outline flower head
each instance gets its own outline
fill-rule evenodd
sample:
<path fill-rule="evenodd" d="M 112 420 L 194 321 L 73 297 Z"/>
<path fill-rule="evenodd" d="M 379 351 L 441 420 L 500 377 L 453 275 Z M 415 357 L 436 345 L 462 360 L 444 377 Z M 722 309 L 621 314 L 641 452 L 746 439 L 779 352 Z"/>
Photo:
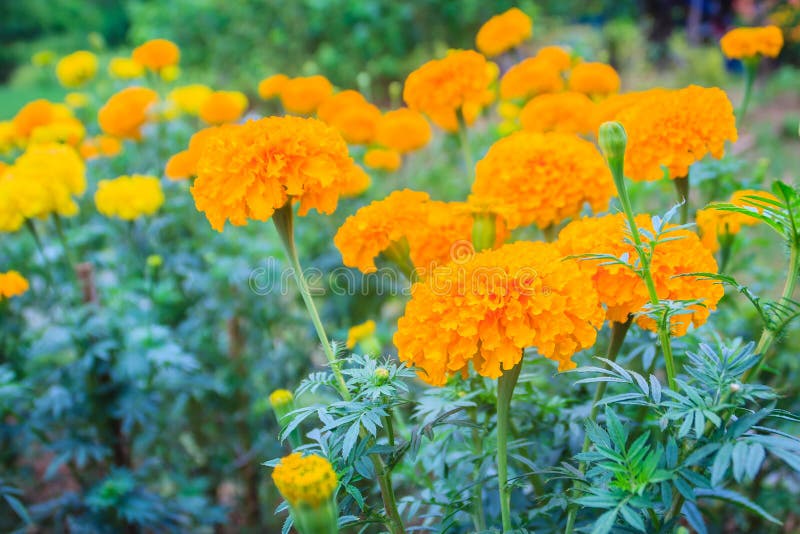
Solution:
<path fill-rule="evenodd" d="M 307 115 L 315 112 L 322 102 L 333 93 L 333 87 L 329 80 L 323 76 L 318 75 L 307 77 L 298 77 L 287 80 L 283 85 L 280 94 L 281 101 L 285 110 L 291 113 L 303 115 Z"/>
<path fill-rule="evenodd" d="M 476 37 L 476 45 L 479 51 L 488 57 L 497 56 L 517 46 L 532 37 L 533 25 L 531 18 L 519 9 L 515 7 L 510 9 L 503 13 L 492 17 L 481 26 Z"/>
<path fill-rule="evenodd" d="M 17 138 L 23 140 L 28 140 L 37 129 L 41 127 L 45 127 L 59 122 L 73 118 L 71 110 L 65 105 L 53 103 L 44 99 L 38 99 L 28 103 L 20 109 L 12 120 L 13 127 Z"/>
<path fill-rule="evenodd" d="M 337 115 L 341 113 L 345 109 L 367 103 L 367 101 L 363 95 L 357 91 L 353 90 L 344 90 L 326 97 L 316 110 L 317 118 L 329 124 L 333 122 Z"/>
<path fill-rule="evenodd" d="M 293 393 L 291 391 L 284 389 L 277 389 L 270 394 L 268 398 L 270 405 L 275 409 L 280 409 L 284 407 L 293 403 L 294 399 Z"/>
<path fill-rule="evenodd" d="M 671 179 L 688 175 L 689 167 L 709 154 L 718 159 L 723 155 L 726 141 L 736 142 L 737 136 L 736 124 L 732 105 L 726 94 L 721 89 L 690 86 L 684 89 L 656 92 L 620 112 L 616 119 L 624 126 L 628 136 L 628 143 L 625 161 L 626 175 L 636 181 L 659 180 L 667 172 Z"/>
<path fill-rule="evenodd" d="M 377 125 L 376 142 L 386 147 L 394 150 L 402 154 L 417 150 L 428 144 L 432 136 L 431 126 L 421 113 L 407 108 L 403 108 L 387 112 L 382 116 Z"/>
<path fill-rule="evenodd" d="M 348 349 L 353 349 L 360 341 L 365 339 L 374 334 L 376 330 L 376 323 L 372 320 L 368 320 L 368 321 L 352 327 L 348 330 L 346 345 Z"/>
<path fill-rule="evenodd" d="M 403 95 L 404 100 L 411 109 L 425 114 L 438 126 L 448 131 L 456 131 L 458 127 L 458 113 L 461 113 L 466 123 L 471 125 L 482 108 L 494 100 L 494 95 L 490 87 L 496 77 L 496 70 L 492 69 L 484 56 L 473 51 L 451 51 L 444 59 L 429 61 L 410 74 L 406 80 Z"/>
<path fill-rule="evenodd" d="M 710 252 L 702 245 L 696 234 L 687 230 L 672 230 L 667 233 L 666 239 L 656 245 L 650 268 L 659 298 L 663 300 L 703 300 L 703 305 L 692 305 L 689 313 L 671 316 L 671 329 L 674 335 L 685 335 L 690 324 L 697 326 L 704 324 L 724 292 L 723 287 L 713 281 L 691 276 L 681 276 L 696 272 L 717 272 L 717 264 Z M 619 264 L 587 259 L 575 259 L 581 270 L 591 277 L 603 303 L 607 308 L 607 316 L 610 321 L 625 322 L 630 314 L 638 314 L 649 301 L 648 291 L 643 280 L 631 269 Z M 609 254 L 619 258 L 626 257 L 631 265 L 638 256 L 632 245 L 625 241 L 627 226 L 623 213 L 593 218 L 584 218 L 570 223 L 560 233 L 556 244 L 564 255 Z M 639 214 L 636 218 L 636 225 L 652 235 L 653 229 L 651 217 Z M 656 323 L 644 315 L 636 317 L 636 321 L 641 327 L 656 331 Z"/>
<path fill-rule="evenodd" d="M 159 178 L 152 176 L 132 175 L 130 176 L 121 176 L 112 180 L 100 180 L 94 199 L 98 211 L 106 217 L 116 217 L 123 220 L 134 220 L 144 216 L 153 215 L 165 201 Z"/>
<path fill-rule="evenodd" d="M 118 138 L 105 135 L 99 135 L 95 137 L 86 139 L 79 145 L 79 153 L 84 160 L 88 160 L 103 157 L 113 157 L 122 152 L 122 144 Z"/>
<path fill-rule="evenodd" d="M 165 170 L 165 175 L 172 180 L 182 180 L 197 175 L 197 164 L 205 148 L 206 142 L 210 137 L 217 134 L 220 128 L 226 128 L 231 126 L 222 126 L 218 127 L 212 126 L 196 132 L 191 138 L 189 144 L 188 149 L 177 153 L 170 158 L 167 162 Z"/>
<path fill-rule="evenodd" d="M 588 62 L 576 65 L 572 70 L 569 77 L 569 86 L 570 90 L 585 94 L 594 97 L 604 97 L 618 92 L 621 85 L 621 81 L 619 76 L 615 69 L 611 66 L 603 63 Z"/>
<path fill-rule="evenodd" d="M 389 172 L 395 172 L 402 166 L 402 158 L 399 152 L 391 149 L 374 148 L 367 151 L 364 156 L 364 165 L 372 169 L 383 170 Z"/>
<path fill-rule="evenodd" d="M 236 225 L 245 225 L 249 219 L 267 221 L 274 211 L 293 199 L 300 202 L 299 215 L 305 215 L 311 207 L 322 213 L 331 213 L 335 210 L 340 194 L 349 187 L 359 172 L 348 152 L 346 143 L 336 131 L 319 120 L 294 117 L 270 117 L 222 129 L 208 139 L 197 166 L 197 177 L 191 190 L 198 210 L 203 211 L 214 229 L 221 231 L 226 221 Z"/>
<path fill-rule="evenodd" d="M 71 92 L 66 94 L 64 98 L 64 103 L 72 109 L 84 108 L 89 105 L 90 99 L 89 95 L 84 92 Z"/>
<path fill-rule="evenodd" d="M 143 65 L 134 59 L 123 57 L 115 57 L 110 60 L 108 67 L 108 70 L 111 77 L 123 80 L 135 79 L 143 76 L 145 70 Z"/>
<path fill-rule="evenodd" d="M 175 88 L 168 94 L 168 101 L 176 105 L 179 110 L 184 113 L 195 116 L 199 115 L 201 108 L 206 101 L 211 97 L 213 92 L 211 88 L 202 84 L 192 84 Z"/>
<path fill-rule="evenodd" d="M 545 94 L 534 97 L 523 108 L 520 114 L 520 121 L 523 129 L 536 132 L 546 132 L 551 131 L 567 133 L 585 134 L 592 133 L 594 125 L 593 121 L 595 104 L 584 94 L 577 92 L 563 92 L 559 93 Z"/>
<path fill-rule="evenodd" d="M 725 56 L 731 59 L 746 59 L 761 56 L 776 58 L 784 45 L 783 33 L 778 26 L 771 26 L 747 28 L 736 28 L 726 33 L 719 42 Z"/>
<path fill-rule="evenodd" d="M 338 130 L 349 144 L 367 144 L 373 141 L 376 134 L 378 123 L 381 118 L 381 111 L 375 106 L 365 101 L 344 107 L 334 114 L 332 118 L 326 122 Z"/>
<path fill-rule="evenodd" d="M 547 93 L 559 92 L 563 89 L 564 83 L 559 69 L 553 62 L 537 57 L 528 58 L 513 66 L 505 73 L 500 82 L 500 96 L 504 99 L 521 99 L 526 100 L 534 96 Z"/>
<path fill-rule="evenodd" d="M 0 274 L 0 301 L 24 294 L 29 288 L 29 284 L 26 278 L 16 271 L 12 270 Z"/>
<path fill-rule="evenodd" d="M 261 99 L 267 100 L 278 97 L 287 81 L 289 80 L 289 77 L 283 74 L 275 74 L 260 81 L 258 88 L 258 93 Z"/>
<path fill-rule="evenodd" d="M 199 116 L 206 124 L 215 125 L 226 123 L 234 122 L 240 119 L 246 110 L 248 105 L 248 100 L 245 94 L 238 91 L 215 91 L 202 101 L 199 110 Z"/>
<path fill-rule="evenodd" d="M 734 235 L 740 231 L 742 226 L 756 225 L 759 221 L 755 218 L 744 214 L 731 211 L 715 209 L 714 202 L 707 207 L 697 212 L 696 221 L 704 245 L 712 252 L 716 252 L 720 247 L 719 236 Z M 753 190 L 741 190 L 733 193 L 728 203 L 751 210 L 755 213 L 763 213 L 763 207 L 759 206 L 757 202 L 750 197 L 756 197 L 777 200 L 775 196 L 768 192 Z"/>
<path fill-rule="evenodd" d="M 179 62 L 180 56 L 180 50 L 176 44 L 166 39 L 154 39 L 146 42 L 133 50 L 132 55 L 133 60 L 147 68 L 154 71 L 159 71 L 167 67 L 175 66 Z"/>
<path fill-rule="evenodd" d="M 535 57 L 541 60 L 549 62 L 561 72 L 568 70 L 572 64 L 572 57 L 569 51 L 562 47 L 558 46 L 547 46 L 540 49 L 537 53 Z"/>
<path fill-rule="evenodd" d="M 111 96 L 104 106 L 98 112 L 98 120 L 101 130 L 106 134 L 117 137 L 137 140 L 141 139 L 141 128 L 150 118 L 149 111 L 152 105 L 158 101 L 158 96 L 156 92 L 148 88 L 134 86 L 126 88 Z"/>
<path fill-rule="evenodd" d="M 526 347 L 534 347 L 544 356 L 558 362 L 560 371 L 574 367 L 571 356 L 578 351 L 592 346 L 595 342 L 597 329 L 602 325 L 604 313 L 590 278 L 584 275 L 574 263 L 561 261 L 562 256 L 555 246 L 540 242 L 517 242 L 494 250 L 481 252 L 462 264 L 451 263 L 434 271 L 428 281 L 413 284 L 411 297 L 394 338 L 400 360 L 419 368 L 421 378 L 434 385 L 443 385 L 451 374 L 467 371 L 470 362 L 479 375 L 495 378 L 518 363 Z"/>
<path fill-rule="evenodd" d="M 294 507 L 306 505 L 312 508 L 316 508 L 327 502 L 332 496 L 338 484 L 338 478 L 329 461 L 319 455 L 312 455 L 304 456 L 297 452 L 283 458 L 273 471 L 272 478 L 279 491 L 289 504 Z"/>
<path fill-rule="evenodd" d="M 97 56 L 91 52 L 87 51 L 77 51 L 62 58 L 56 66 L 56 74 L 58 79 L 62 86 L 69 88 L 80 87 L 93 78 L 96 74 L 98 67 L 98 63 Z"/>
<path fill-rule="evenodd" d="M 558 133 L 540 133 L 521 131 L 499 140 L 489 150 L 484 158 L 476 165 L 476 179 L 472 186 L 473 200 L 479 204 L 500 206 L 506 213 L 506 219 L 510 229 L 534 223 L 541 228 L 557 224 L 568 218 L 577 216 L 587 202 L 595 212 L 606 210 L 615 190 L 611 176 L 601 155 L 592 144 L 573 135 Z"/>

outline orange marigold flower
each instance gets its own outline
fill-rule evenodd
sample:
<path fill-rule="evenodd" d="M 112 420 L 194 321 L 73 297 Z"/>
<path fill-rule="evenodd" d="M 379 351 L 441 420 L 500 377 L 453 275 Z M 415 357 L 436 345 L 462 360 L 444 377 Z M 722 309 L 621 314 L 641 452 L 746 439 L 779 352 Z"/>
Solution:
<path fill-rule="evenodd" d="M 488 57 L 493 57 L 501 54 L 517 46 L 532 37 L 533 25 L 531 18 L 519 9 L 514 7 L 501 14 L 492 17 L 481 26 L 476 37 L 476 45 L 478 50 Z"/>
<path fill-rule="evenodd" d="M 593 118 L 595 112 L 594 108 L 595 104 L 584 94 L 576 92 L 565 92 L 561 93 L 543 94 L 532 99 L 525 105 L 520 114 L 520 121 L 524 130 L 540 132 L 554 131 L 567 133 L 586 134 L 593 132 L 594 128 Z"/>
<path fill-rule="evenodd" d="M 374 148 L 367 151 L 364 156 L 364 165 L 372 169 L 382 170 L 390 172 L 398 171 L 402 164 L 402 158 L 399 152 L 392 149 Z"/>
<path fill-rule="evenodd" d="M 604 313 L 591 279 L 583 273 L 574 262 L 562 262 L 562 255 L 554 245 L 540 242 L 519 242 L 479 253 L 464 263 L 453 263 L 437 268 L 426 281 L 412 285 L 411 296 L 394 337 L 400 360 L 420 368 L 420 378 L 434 385 L 443 385 L 451 374 L 468 372 L 470 361 L 478 374 L 496 379 L 520 362 L 525 348 L 534 347 L 544 356 L 557 362 L 560 370 L 575 368 L 571 358 L 578 351 L 593 346 L 604 319 Z"/>
<path fill-rule="evenodd" d="M 29 285 L 28 280 L 18 272 L 13 270 L 11 270 L 4 273 L 0 273 L 0 301 L 21 295 L 28 291 Z"/>
<path fill-rule="evenodd" d="M 98 68 L 98 63 L 97 56 L 91 52 L 83 50 L 75 52 L 64 57 L 60 60 L 56 66 L 56 75 L 61 85 L 67 88 L 79 87 L 94 78 Z"/>
<path fill-rule="evenodd" d="M 305 115 L 314 113 L 323 101 L 333 93 L 333 87 L 329 80 L 321 75 L 313 75 L 315 76 L 292 78 L 285 82 L 280 93 L 281 102 L 285 110 L 291 113 Z"/>
<path fill-rule="evenodd" d="M 99 135 L 85 140 L 79 145 L 79 152 L 82 158 L 86 160 L 102 157 L 113 157 L 122 152 L 122 144 L 118 138 L 105 135 Z"/>
<path fill-rule="evenodd" d="M 148 88 L 134 86 L 126 88 L 111 96 L 104 106 L 98 111 L 98 122 L 102 131 L 109 135 L 117 137 L 137 140 L 141 139 L 141 128 L 149 119 L 149 111 L 152 105 L 158 101 L 158 96 L 156 92 Z"/>
<path fill-rule="evenodd" d="M 248 100 L 245 94 L 238 91 L 215 91 L 208 96 L 200 105 L 199 114 L 200 118 L 206 123 L 212 125 L 234 122 L 240 119 L 246 110 L 248 105 Z"/>
<path fill-rule="evenodd" d="M 381 118 L 381 111 L 374 105 L 365 101 L 360 103 L 347 106 L 339 110 L 330 120 L 326 122 L 338 130 L 349 144 L 367 144 L 374 140 L 377 131 L 378 123 Z"/>
<path fill-rule="evenodd" d="M 416 111 L 406 108 L 397 109 L 384 114 L 378 123 L 376 138 L 377 142 L 402 154 L 417 150 L 428 144 L 432 136 L 431 127 L 423 115 Z"/>
<path fill-rule="evenodd" d="M 281 74 L 275 74 L 260 81 L 258 88 L 258 93 L 261 99 L 267 100 L 278 97 L 289 78 L 287 75 Z"/>
<path fill-rule="evenodd" d="M 371 184 L 371 179 L 368 173 L 360 166 L 356 165 L 353 173 L 348 181 L 342 186 L 341 195 L 347 197 L 355 197 L 360 195 L 366 191 Z"/>
<path fill-rule="evenodd" d="M 19 110 L 12 121 L 15 132 L 19 138 L 26 139 L 30 137 L 34 130 L 40 127 L 49 125 L 62 120 L 72 118 L 72 112 L 67 106 L 60 104 L 56 104 L 44 99 L 38 99 L 28 103 Z"/>
<path fill-rule="evenodd" d="M 526 99 L 540 94 L 557 92 L 563 89 L 564 83 L 559 70 L 552 62 L 537 57 L 528 58 L 513 66 L 505 73 L 500 82 L 500 98 L 505 99 Z"/>
<path fill-rule="evenodd" d="M 458 113 L 460 112 L 467 124 L 472 124 L 483 107 L 491 103 L 495 99 L 491 86 L 496 78 L 496 71 L 491 68 L 485 57 L 475 51 L 452 51 L 443 59 L 429 61 L 411 73 L 406 80 L 403 95 L 404 100 L 411 109 L 426 114 L 439 127 L 452 132 L 458 130 Z"/>
<path fill-rule="evenodd" d="M 150 70 L 157 71 L 178 64 L 180 57 L 180 50 L 176 44 L 166 39 L 154 39 L 146 42 L 133 50 L 132 55 L 132 59 Z"/>
<path fill-rule="evenodd" d="M 671 179 L 688 175 L 689 166 L 709 154 L 718 160 L 723 155 L 726 141 L 736 142 L 737 138 L 736 122 L 731 102 L 721 89 L 690 86 L 684 89 L 658 92 L 619 113 L 617 120 L 624 125 L 628 137 L 628 142 L 625 160 L 626 175 L 636 181 L 649 181 L 661 179 L 666 171 Z"/>
<path fill-rule="evenodd" d="M 594 107 L 593 125 L 593 130 L 596 133 L 600 126 L 605 122 L 617 120 L 618 116 L 625 110 L 652 96 L 659 94 L 668 92 L 668 89 L 656 88 L 646 90 L 612 95 L 596 103 Z"/>
<path fill-rule="evenodd" d="M 202 84 L 190 84 L 173 89 L 168 96 L 168 101 L 175 104 L 180 111 L 187 114 L 196 116 L 199 115 L 202 105 L 211 97 L 213 92 L 211 88 Z"/>
<path fill-rule="evenodd" d="M 759 221 L 755 218 L 748 215 L 730 211 L 716 209 L 715 204 L 711 203 L 705 209 L 697 210 L 696 223 L 702 239 L 702 243 L 712 252 L 716 252 L 720 248 L 719 236 L 734 235 L 740 231 L 742 226 L 756 225 Z M 761 204 L 748 197 L 757 197 L 769 199 L 774 201 L 778 199 L 769 192 L 754 190 L 741 190 L 733 193 L 728 203 L 760 213 L 764 212 Z"/>
<path fill-rule="evenodd" d="M 761 56 L 776 58 L 783 47 L 784 41 L 782 32 L 779 27 L 771 25 L 766 27 L 738 28 L 734 29 L 725 34 L 720 41 L 721 48 L 725 56 L 731 59 L 746 59 Z"/>
<path fill-rule="evenodd" d="M 572 69 L 569 78 L 569 86 L 570 90 L 582 93 L 594 97 L 604 97 L 618 92 L 621 85 L 621 80 L 616 70 L 612 66 L 602 63 L 589 62 L 579 64 Z"/>
<path fill-rule="evenodd" d="M 589 204 L 595 213 L 606 210 L 615 190 L 611 176 L 602 157 L 593 144 L 576 136 L 562 133 L 540 133 L 520 131 L 497 141 L 476 165 L 476 178 L 472 188 L 472 198 L 475 203 L 488 206 L 495 205 L 503 211 L 510 229 L 534 223 L 541 228 L 555 225 L 568 218 L 579 215 L 585 203 Z"/>
<path fill-rule="evenodd" d="M 698 327 L 705 323 L 711 311 L 715 309 L 724 292 L 723 287 L 713 281 L 683 275 L 696 272 L 718 272 L 717 264 L 710 252 L 703 246 L 695 233 L 685 229 L 671 231 L 666 235 L 671 239 L 657 244 L 651 265 L 651 271 L 659 298 L 666 300 L 703 300 L 703 305 L 692 305 L 690 313 L 676 315 L 671 318 L 671 330 L 673 335 L 680 336 L 686 333 L 690 323 Z M 627 226 L 623 213 L 594 218 L 584 218 L 570 223 L 560 233 L 556 244 L 564 255 L 609 254 L 619 258 L 626 257 L 631 265 L 638 257 L 634 247 L 626 242 Z M 649 301 L 649 295 L 643 280 L 632 270 L 621 265 L 600 261 L 575 259 L 580 269 L 591 277 L 603 303 L 607 308 L 607 316 L 610 321 L 625 322 L 630 314 L 637 314 Z M 636 226 L 653 234 L 652 218 L 647 215 L 636 216 Z M 657 326 L 653 319 L 640 315 L 636 321 L 641 327 L 655 331 Z"/>
<path fill-rule="evenodd" d="M 313 208 L 322 213 L 333 213 L 342 190 L 350 187 L 358 168 L 349 155 L 347 145 L 339 133 L 319 120 L 294 117 L 270 117 L 223 128 L 206 140 L 206 146 L 197 165 L 197 177 L 191 190 L 197 209 L 205 213 L 213 228 L 221 232 L 227 220 L 236 225 L 246 225 L 249 219 L 267 221 L 274 211 L 292 200 L 300 202 L 299 215 L 304 215 Z"/>
<path fill-rule="evenodd" d="M 569 51 L 559 46 L 546 46 L 539 50 L 535 57 L 540 60 L 546 61 L 552 64 L 557 69 L 562 72 L 568 70 L 572 64 L 572 57 Z"/>
<path fill-rule="evenodd" d="M 217 134 L 221 128 L 231 127 L 229 126 L 221 126 L 219 127 L 209 127 L 195 133 L 190 139 L 188 149 L 177 153 L 168 160 L 165 170 L 165 175 L 172 180 L 182 180 L 197 175 L 197 164 L 205 148 L 207 140 L 212 136 Z"/>
<path fill-rule="evenodd" d="M 345 109 L 355 106 L 368 103 L 365 98 L 359 91 L 352 90 L 344 90 L 329 96 L 321 103 L 315 113 L 319 119 L 330 125 L 337 115 Z"/>

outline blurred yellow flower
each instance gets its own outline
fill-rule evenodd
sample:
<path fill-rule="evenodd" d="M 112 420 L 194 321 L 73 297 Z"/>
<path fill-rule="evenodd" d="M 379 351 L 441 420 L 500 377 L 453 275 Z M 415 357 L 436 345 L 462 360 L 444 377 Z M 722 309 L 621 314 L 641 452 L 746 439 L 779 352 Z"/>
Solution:
<path fill-rule="evenodd" d="M 67 106 L 60 104 L 56 104 L 44 99 L 37 99 L 28 103 L 20 109 L 12 120 L 18 138 L 22 140 L 27 140 L 35 129 L 39 127 L 44 126 L 72 117 L 72 112 Z"/>
<path fill-rule="evenodd" d="M 71 108 L 74 109 L 82 108 L 88 106 L 90 99 L 88 93 L 78 92 L 71 92 L 66 95 L 65 94 L 64 103 Z"/>
<path fill-rule="evenodd" d="M 124 220 L 134 220 L 144 216 L 153 215 L 164 203 L 164 196 L 159 179 L 154 176 L 132 175 L 130 176 L 121 176 L 115 179 L 99 181 L 98 186 L 94 199 L 98 212 L 109 218 L 114 217 Z"/>
<path fill-rule="evenodd" d="M 165 174 L 169 179 L 174 181 L 186 179 L 197 175 L 197 164 L 203 152 L 207 141 L 211 136 L 216 134 L 220 128 L 224 128 L 225 126 L 218 127 L 213 126 L 204 129 L 197 132 L 191 137 L 188 148 L 175 154 L 168 160 L 165 170 Z"/>
<path fill-rule="evenodd" d="M 235 122 L 241 118 L 248 106 L 248 100 L 245 94 L 238 91 L 214 91 L 201 103 L 199 111 L 200 118 L 207 124 L 212 125 Z"/>
<path fill-rule="evenodd" d="M 60 120 L 34 128 L 31 133 L 28 140 L 30 144 L 59 142 L 60 143 L 66 143 L 75 146 L 85 137 L 86 130 L 83 124 L 77 119 L 73 117 L 67 117 Z"/>
<path fill-rule="evenodd" d="M 69 88 L 80 87 L 93 78 L 96 74 L 98 67 L 98 60 L 96 55 L 88 51 L 78 51 L 62 58 L 56 65 L 56 74 L 62 86 Z"/>
<path fill-rule="evenodd" d="M 352 349 L 362 340 L 374 334 L 376 330 L 376 323 L 372 320 L 368 320 L 365 322 L 354 326 L 349 329 L 346 343 L 347 349 Z"/>
<path fill-rule="evenodd" d="M 490 58 L 501 54 L 517 46 L 532 37 L 533 25 L 531 18 L 519 9 L 514 7 L 501 14 L 492 17 L 481 26 L 476 37 L 476 45 L 478 50 L 486 56 Z"/>
<path fill-rule="evenodd" d="M 145 71 L 144 66 L 138 62 L 132 59 L 124 57 L 115 57 L 110 60 L 108 67 L 109 74 L 114 78 L 124 80 L 134 79 L 143 76 Z"/>
<path fill-rule="evenodd" d="M 190 84 L 173 89 L 168 96 L 168 101 L 174 103 L 181 112 L 195 116 L 199 115 L 201 107 L 213 92 L 211 88 L 202 84 Z"/>
<path fill-rule="evenodd" d="M 338 484 L 338 478 L 329 461 L 319 455 L 311 455 L 305 456 L 297 452 L 284 457 L 275 468 L 272 475 L 273 481 L 283 497 L 293 507 L 307 506 L 313 508 L 319 507 L 330 500 Z"/>
<path fill-rule="evenodd" d="M 538 59 L 551 63 L 556 69 L 563 72 L 569 69 L 572 64 L 572 58 L 570 52 L 564 48 L 559 46 L 545 46 L 538 51 L 535 57 Z"/>
<path fill-rule="evenodd" d="M 164 82 L 172 82 L 176 80 L 180 77 L 181 71 L 180 67 L 176 65 L 170 65 L 160 70 L 159 75 Z"/>
<path fill-rule="evenodd" d="M 46 66 L 52 64 L 56 59 L 56 55 L 54 51 L 48 50 L 43 50 L 35 52 L 30 60 L 32 64 L 37 67 L 41 67 Z"/>
<path fill-rule="evenodd" d="M 373 141 L 376 135 L 378 124 L 381 119 L 381 111 L 374 105 L 365 101 L 360 103 L 355 104 L 342 108 L 332 118 L 328 123 L 339 131 L 349 144 L 367 144 Z"/>

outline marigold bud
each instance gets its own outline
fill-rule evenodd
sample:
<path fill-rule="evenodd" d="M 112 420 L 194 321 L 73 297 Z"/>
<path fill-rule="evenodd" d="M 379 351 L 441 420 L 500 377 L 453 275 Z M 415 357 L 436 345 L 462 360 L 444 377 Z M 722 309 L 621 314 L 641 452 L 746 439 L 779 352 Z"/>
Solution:
<path fill-rule="evenodd" d="M 379 385 L 387 382 L 390 375 L 389 370 L 383 367 L 380 367 L 375 370 L 374 375 Z"/>
<path fill-rule="evenodd" d="M 619 122 L 611 121 L 602 124 L 599 129 L 599 134 L 598 143 L 605 158 L 609 161 L 616 158 L 624 158 L 627 142 L 627 135 L 623 126 Z"/>
<path fill-rule="evenodd" d="M 317 455 L 303 456 L 299 453 L 294 453 L 283 458 L 275 468 L 272 478 L 279 491 L 290 505 L 292 517 L 296 528 L 302 534 L 333 533 L 338 532 L 337 526 L 338 512 L 333 496 L 337 486 L 338 478 L 329 460 Z"/>

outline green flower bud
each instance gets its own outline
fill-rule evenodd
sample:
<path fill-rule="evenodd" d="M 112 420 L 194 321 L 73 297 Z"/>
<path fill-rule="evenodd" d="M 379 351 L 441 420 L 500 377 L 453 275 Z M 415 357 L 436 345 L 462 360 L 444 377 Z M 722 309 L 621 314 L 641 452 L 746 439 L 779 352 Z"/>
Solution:
<path fill-rule="evenodd" d="M 374 375 L 376 380 L 379 385 L 386 383 L 388 381 L 390 374 L 388 370 L 384 367 L 380 367 L 375 370 Z"/>
<path fill-rule="evenodd" d="M 600 127 L 598 139 L 599 145 L 604 156 L 609 163 L 615 160 L 620 160 L 624 159 L 627 142 L 627 135 L 623 126 L 618 122 L 604 122 Z"/>
<path fill-rule="evenodd" d="M 496 240 L 496 215 L 491 213 L 481 213 L 474 216 L 472 235 L 472 239 L 475 251 L 489 250 L 493 248 Z"/>

